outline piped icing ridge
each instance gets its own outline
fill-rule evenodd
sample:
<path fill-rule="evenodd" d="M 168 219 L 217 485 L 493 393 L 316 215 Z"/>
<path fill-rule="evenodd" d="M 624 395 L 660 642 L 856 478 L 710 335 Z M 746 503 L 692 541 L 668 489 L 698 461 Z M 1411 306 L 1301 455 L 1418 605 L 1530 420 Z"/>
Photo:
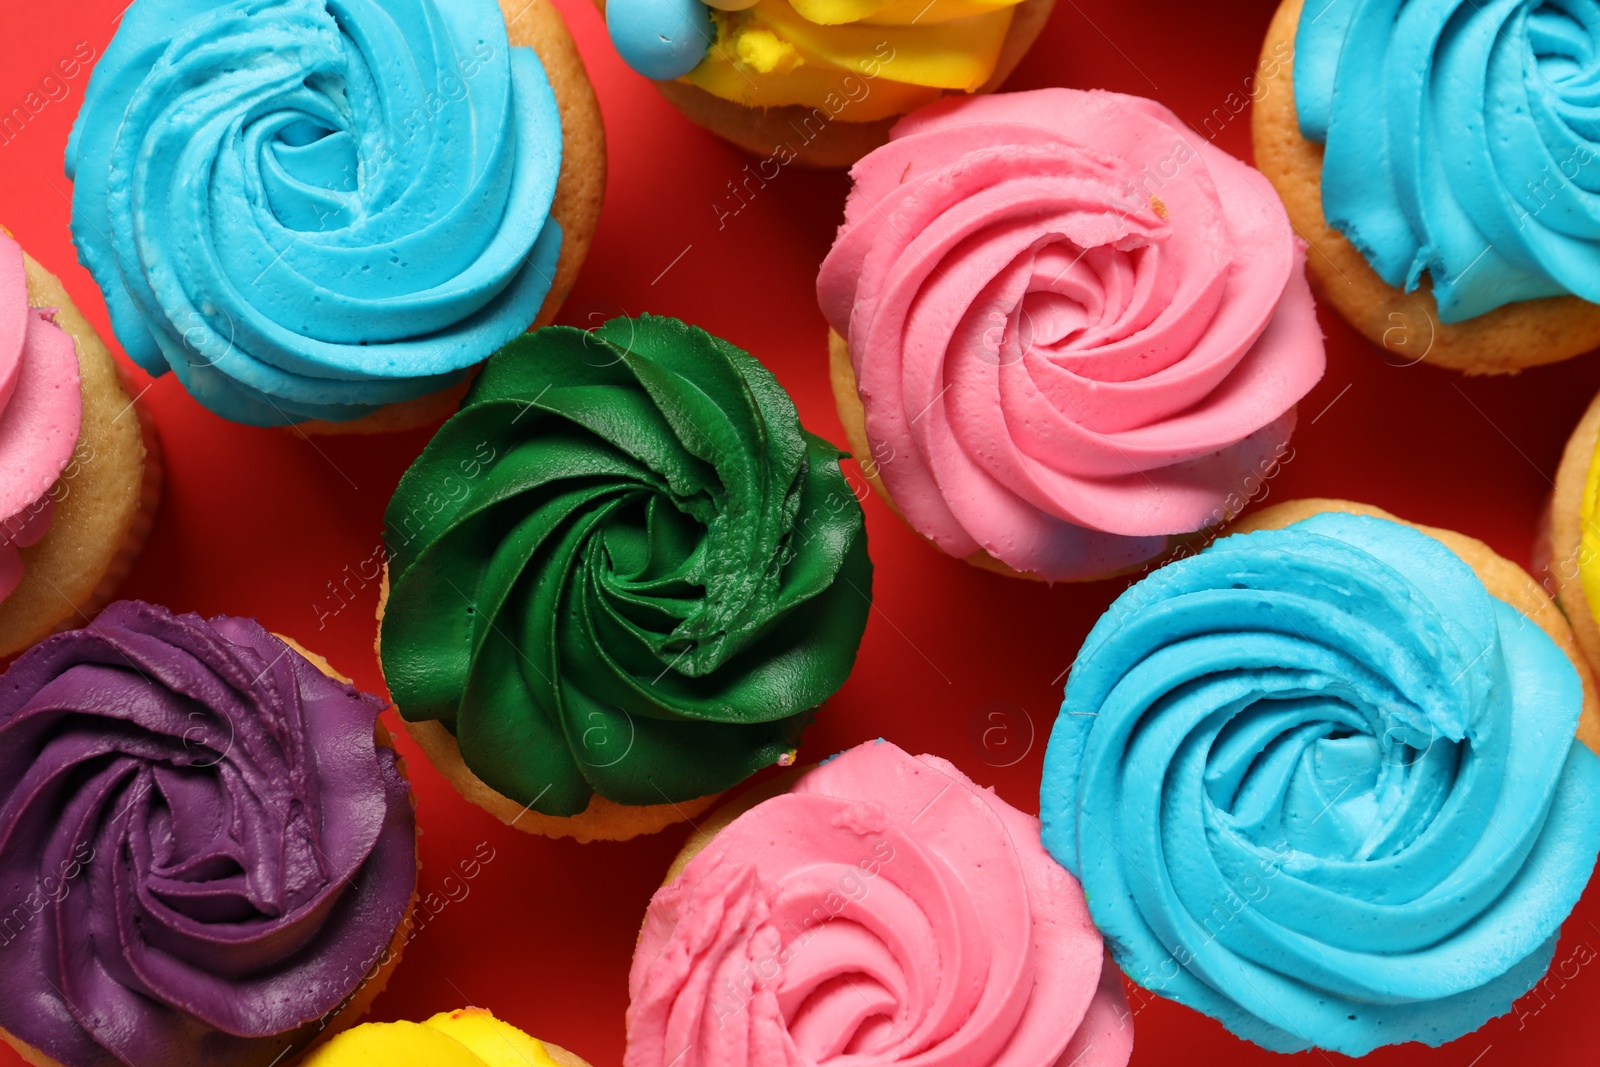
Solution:
<path fill-rule="evenodd" d="M 720 832 L 649 905 L 631 972 L 626 1067 L 751 1067 L 918 1064 L 922 1067 L 1056 1067 L 1121 1067 L 1132 1052 L 1132 1024 L 1119 976 L 1110 968 L 1076 882 L 1040 846 L 1037 823 L 935 756 L 912 756 L 887 741 L 859 745 L 805 773 L 788 793 L 758 804 Z"/>
<path fill-rule="evenodd" d="M 638 72 L 661 81 L 680 77 L 714 95 L 748 107 L 802 106 L 827 109 L 830 120 L 865 122 L 903 113 L 937 99 L 946 91 L 973 92 L 988 83 L 996 71 L 1018 0 L 713 0 L 607 0 L 607 21 L 613 41 L 624 59 Z"/>
<path fill-rule="evenodd" d="M 265 1042 L 330 1014 L 354 993 L 390 943 L 410 904 L 416 881 L 415 829 L 410 793 L 393 751 L 373 738 L 381 703 L 326 675 L 251 619 L 182 615 L 136 601 L 107 607 L 92 628 L 53 636 L 22 655 L 0 679 L 0 1026 L 54 1060 L 80 1067 L 121 1064 L 265 1062 L 277 1050 Z"/>
<path fill-rule="evenodd" d="M 1096 625 L 1076 660 L 1046 756 L 1041 801 L 1045 846 L 1082 879 L 1094 917 L 1120 966 L 1138 983 L 1219 1019 L 1232 1032 L 1278 1052 L 1317 1047 L 1354 1055 L 1407 1040 L 1441 1045 L 1501 1015 L 1546 972 L 1560 927 L 1590 879 L 1600 841 L 1593 810 L 1600 790 L 1600 759 L 1573 738 L 1584 696 L 1573 664 L 1543 631 L 1489 591 L 1461 558 L 1422 531 L 1385 519 L 1328 512 L 1284 528 L 1229 537 L 1131 587 Z"/>
<path fill-rule="evenodd" d="M 894 503 L 915 528 L 954 556 L 984 551 L 1012 568 L 1056 581 L 1092 577 L 1138 564 L 1163 552 L 1169 535 L 1190 533 L 1230 517 L 1228 502 L 1281 457 L 1294 422 L 1293 407 L 1324 373 L 1323 343 L 1304 269 L 1304 253 L 1270 184 L 1257 171 L 1199 140 L 1169 111 L 1149 100 L 1103 92 L 1051 89 L 940 102 L 899 122 L 889 143 L 857 163 L 844 223 L 818 278 L 818 299 L 835 332 L 847 339 L 874 463 Z"/>
<path fill-rule="evenodd" d="M 623 805 L 657 805 L 717 793 L 792 752 L 813 712 L 849 675 L 870 607 L 871 576 L 862 511 L 839 467 L 839 450 L 801 429 L 792 401 L 761 363 L 727 342 L 671 318 L 612 319 L 592 332 L 553 326 L 513 342 L 487 363 L 462 405 L 402 479 L 385 517 L 391 587 L 382 622 L 382 665 L 396 704 L 408 721 L 437 720 L 453 732 L 469 770 L 494 790 L 545 815 L 582 813 L 594 793 Z"/>
<path fill-rule="evenodd" d="M 130 7 L 93 75 L 68 147 L 67 168 L 74 185 L 73 232 L 79 255 L 105 293 L 115 333 L 130 356 L 153 375 L 172 370 L 201 403 L 229 420 L 262 425 L 357 418 L 378 407 L 439 391 L 531 324 L 549 290 L 561 249 L 561 227 L 551 216 L 563 141 L 553 90 L 534 51 L 511 46 L 495 0 L 141 0 Z"/>
<path fill-rule="evenodd" d="M 10 595 L 21 581 L 24 565 L 19 549 L 34 545 L 47 533 L 55 512 L 50 490 L 72 460 L 81 427 L 82 407 L 78 358 L 74 341 L 54 323 L 53 310 L 30 307 L 23 250 L 9 234 L 0 230 L 0 602 Z"/>
<path fill-rule="evenodd" d="M 1327 222 L 1346 236 L 1387 284 L 1410 291 L 1428 274 L 1442 322 L 1460 323 L 1512 302 L 1569 294 L 1600 302 L 1600 109 L 1593 86 L 1600 75 L 1600 6 L 1590 1 L 1554 4 L 1519 0 L 1498 3 L 1307 0 L 1296 35 L 1294 90 L 1302 135 L 1326 146 L 1322 170 L 1322 201 Z"/>
<path fill-rule="evenodd" d="M 470 1008 L 440 1013 L 420 1023 L 402 1022 L 362 1024 L 338 1035 L 303 1061 L 300 1067 L 371 1067 L 377 1063 L 389 1067 L 556 1067 L 542 1043 L 498 1019 L 486 1009 Z"/>

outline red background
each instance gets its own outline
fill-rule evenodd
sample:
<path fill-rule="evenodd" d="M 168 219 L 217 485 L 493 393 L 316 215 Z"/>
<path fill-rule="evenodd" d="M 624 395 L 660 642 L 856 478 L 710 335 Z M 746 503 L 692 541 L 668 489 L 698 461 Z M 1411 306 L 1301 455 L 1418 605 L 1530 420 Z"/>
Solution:
<path fill-rule="evenodd" d="M 814 274 L 840 219 L 847 178 L 790 167 L 720 229 L 718 209 L 750 158 L 691 126 L 616 58 L 589 0 L 557 0 L 580 44 L 604 109 L 612 159 L 606 205 L 592 253 L 560 321 L 588 327 L 619 313 L 674 314 L 748 348 L 780 376 L 810 429 L 842 440 L 826 375 L 825 326 L 813 296 Z M 428 434 L 310 441 L 290 432 L 232 426 L 199 409 L 172 379 L 135 376 L 165 444 L 168 490 L 152 541 L 123 593 L 188 611 L 253 615 L 323 654 L 369 690 L 381 686 L 373 651 L 375 587 L 338 612 L 329 590 L 377 550 L 385 502 Z M 645 905 L 686 834 L 682 828 L 631 843 L 582 845 L 521 835 L 461 800 L 404 739 L 418 796 L 424 892 L 461 894 L 416 935 L 372 1018 L 416 1018 L 472 1002 L 608 1067 L 621 1061 L 628 961 Z M 874 611 L 856 671 L 807 736 L 802 758 L 815 758 L 874 736 L 945 756 L 1019 807 L 1035 811 L 1043 745 L 1059 702 L 1063 676 L 1089 626 L 1126 582 L 1052 588 L 986 574 L 935 552 L 873 498 L 865 503 L 876 574 Z M 1525 563 L 1566 435 L 1600 383 L 1594 356 L 1504 379 L 1470 379 L 1424 366 L 1400 367 L 1327 311 L 1329 372 L 1303 404 L 1293 459 L 1269 486 L 1272 499 L 1321 494 L 1367 501 L 1417 521 L 1462 530 Z M 1245 93 L 1272 0 L 1193 5 L 1172 0 L 1064 0 L 1011 87 L 1103 87 L 1157 98 L 1195 126 Z M 88 72 L 0 150 L 0 221 L 53 272 L 110 342 L 103 301 L 69 244 L 70 188 L 61 171 L 64 146 Z M 1600 993 L 1599 967 L 1522 1001 L 1525 1009 L 1437 1051 L 1411 1046 L 1376 1053 L 1371 1062 L 1489 1067 L 1501 1063 L 1594 1061 L 1600 1049 L 1588 1007 Z M 82 41 L 102 51 L 127 0 L 10 1 L 0 39 L 0 113 L 7 113 Z M 1138 994 L 1135 1063 L 1270 1064 L 1276 1057 L 1229 1037 L 1219 1025 L 1184 1008 Z M 1591 892 L 1567 926 L 1556 960 L 1591 960 L 1600 946 L 1600 892 Z M 1249 153 L 1248 110 L 1225 123 L 1215 141 L 1241 156 Z M 485 841 L 495 857 L 467 882 L 458 869 Z M 0 1067 L 22 1062 L 0 1048 Z M 1005 726 L 984 743 L 982 726 Z"/>

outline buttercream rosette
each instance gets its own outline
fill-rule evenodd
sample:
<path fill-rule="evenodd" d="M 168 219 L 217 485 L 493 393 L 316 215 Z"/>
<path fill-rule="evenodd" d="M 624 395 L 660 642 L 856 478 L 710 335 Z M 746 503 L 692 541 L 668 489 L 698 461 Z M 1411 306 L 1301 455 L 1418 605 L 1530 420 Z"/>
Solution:
<path fill-rule="evenodd" d="M 615 319 L 590 332 L 553 326 L 518 340 L 489 360 L 463 405 L 403 477 L 386 515 L 390 588 L 382 607 L 381 657 L 392 695 L 407 722 L 447 730 L 448 759 L 465 764 L 457 782 L 510 802 L 506 822 L 563 833 L 537 816 L 576 817 L 596 804 L 670 807 L 708 796 L 790 756 L 815 711 L 849 676 L 870 608 L 871 569 L 861 508 L 840 471 L 838 449 L 802 429 L 792 402 L 768 370 L 735 346 L 672 318 Z"/>
<path fill-rule="evenodd" d="M 172 371 L 201 403 L 227 419 L 257 425 L 352 420 L 444 389 L 536 320 L 562 255 L 563 229 L 552 215 L 564 142 L 555 91 L 536 52 L 512 45 L 495 0 L 230 0 L 143 0 L 128 7 L 90 82 L 67 151 L 67 174 L 74 180 L 73 235 L 81 258 L 104 292 L 115 332 L 130 357 L 152 375 Z"/>
<path fill-rule="evenodd" d="M 802 775 L 786 793 L 717 819 L 679 861 L 680 873 L 656 894 L 648 909 L 629 978 L 628 1043 L 623 1067 L 886 1067 L 897 1064 L 949 1067 L 1121 1066 L 1132 1052 L 1132 1023 L 1118 974 L 1108 965 L 1077 882 L 1049 858 L 1039 842 L 1038 824 L 937 757 L 912 755 L 878 740 L 847 751 Z"/>
<path fill-rule="evenodd" d="M 418 872 L 411 795 L 394 751 L 374 738 L 380 702 L 332 678 L 251 619 L 178 615 L 143 603 L 122 602 L 105 609 L 93 627 L 51 637 L 19 658 L 0 681 L 0 1033 L 40 1061 L 80 1067 L 132 1064 L 266 1065 L 336 1029 L 340 1010 L 377 992 L 361 988 L 368 973 L 388 973 L 386 953 L 411 904 Z"/>
<path fill-rule="evenodd" d="M 1580 671 L 1543 626 L 1572 642 L 1563 622 L 1527 616 L 1511 605 L 1534 583 L 1479 542 L 1374 516 L 1327 511 L 1282 527 L 1229 537 L 1131 587 L 1093 629 L 1074 665 L 1046 756 L 1041 802 L 1045 844 L 1081 881 L 1118 964 L 1138 983 L 1215 1017 L 1236 1034 L 1279 1052 L 1318 1047 L 1352 1055 L 1411 1040 L 1437 1046 L 1478 1028 L 1538 982 L 1552 959 L 1560 926 L 1580 897 L 1600 850 L 1600 758 L 1573 738 L 1586 699 Z M 1535 610 L 1556 612 L 1542 595 Z"/>
<path fill-rule="evenodd" d="M 1304 252 L 1270 183 L 1258 172 L 1198 137 L 1169 111 L 1152 101 L 1106 92 L 1049 89 L 939 102 L 900 121 L 889 143 L 858 163 L 843 225 L 818 277 L 818 300 L 835 334 L 835 390 L 879 485 L 911 525 L 951 555 L 992 557 L 1011 570 L 1053 580 L 1084 580 L 1131 568 L 1166 551 L 1172 539 L 1224 521 L 1275 471 L 1294 424 L 1294 406 L 1323 375 L 1324 347 L 1304 269 Z"/>

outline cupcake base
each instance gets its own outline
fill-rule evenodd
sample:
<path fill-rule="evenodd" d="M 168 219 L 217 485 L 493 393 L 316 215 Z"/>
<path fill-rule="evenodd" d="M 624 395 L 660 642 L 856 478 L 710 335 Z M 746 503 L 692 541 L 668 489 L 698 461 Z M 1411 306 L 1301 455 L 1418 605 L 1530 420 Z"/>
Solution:
<path fill-rule="evenodd" d="M 663 886 L 673 884 L 693 859 L 723 830 L 734 821 L 761 803 L 789 792 L 795 783 L 819 764 L 811 764 L 790 769 L 755 787 L 717 808 L 695 825 L 694 830 L 670 865 L 667 873 L 662 882 Z"/>
<path fill-rule="evenodd" d="M 466 765 L 455 736 L 438 721 L 407 721 L 401 713 L 402 726 L 430 761 L 464 799 L 490 813 L 508 826 L 532 834 L 555 838 L 570 837 L 582 843 L 626 840 L 660 831 L 682 822 L 692 822 L 719 798 L 720 793 L 675 803 L 638 806 L 618 804 L 594 793 L 586 810 L 574 816 L 553 816 L 542 814 L 497 792 L 476 776 Z M 374 648 L 382 670 L 381 634 L 390 587 L 387 564 L 381 582 L 377 619 L 379 626 Z"/>
<path fill-rule="evenodd" d="M 850 121 L 848 107 L 819 124 L 818 112 L 828 115 L 827 109 L 797 105 L 768 108 L 748 107 L 714 95 L 685 81 L 655 82 L 662 95 L 696 125 L 759 157 L 792 153 L 792 162 L 819 168 L 846 168 L 888 140 L 890 131 L 900 116 L 861 122 Z M 1017 6 L 993 76 L 976 92 L 989 93 L 999 89 L 1042 33 L 1056 0 L 1026 0 Z M 595 0 L 603 14 L 605 0 Z"/>
<path fill-rule="evenodd" d="M 1514 608 L 1548 635 L 1573 664 L 1582 684 L 1584 698 L 1576 737 L 1590 748 L 1600 754 L 1600 697 L 1597 693 L 1594 674 L 1579 646 L 1572 627 L 1552 596 L 1520 566 L 1501 556 L 1483 542 L 1457 532 L 1408 522 L 1376 507 L 1337 499 L 1307 498 L 1269 506 L 1232 525 L 1230 534 L 1282 528 L 1324 512 L 1343 512 L 1381 518 L 1412 527 L 1440 541 L 1469 566 L 1491 594 Z"/>
<path fill-rule="evenodd" d="M 574 283 L 591 246 L 599 217 L 606 181 L 606 156 L 603 120 L 598 101 L 573 38 L 552 0 L 499 0 L 512 47 L 530 47 L 538 54 L 554 92 L 562 127 L 562 162 L 551 215 L 562 227 L 562 243 L 557 268 L 548 293 L 530 330 L 551 324 Z M 430 425 L 454 413 L 470 384 L 470 378 L 441 391 L 409 401 L 388 405 L 366 416 L 346 422 L 310 421 L 291 426 L 288 431 L 329 436 L 395 433 Z"/>
<path fill-rule="evenodd" d="M 872 449 L 865 430 L 865 412 L 858 390 L 848 343 L 841 335 L 829 329 L 829 369 L 837 410 L 851 454 L 857 458 L 864 478 L 897 516 L 905 519 L 879 476 Z M 1195 533 L 1169 536 L 1163 551 L 1133 566 L 1068 581 L 1075 583 L 1100 580 L 1143 572 L 1189 549 L 1198 548 L 1215 536 L 1213 527 Z M 1013 569 L 986 552 L 981 550 L 963 558 L 970 565 L 1004 576 L 1038 582 L 1047 581 L 1041 575 Z"/>
<path fill-rule="evenodd" d="M 153 424 L 124 386 L 113 357 L 55 276 L 24 254 L 30 306 L 55 309 L 56 324 L 73 339 L 79 361 L 83 410 L 77 451 L 71 464 L 51 491 L 56 510 L 48 532 L 37 544 L 20 550 L 24 561 L 23 579 L 11 595 L 0 602 L 0 662 L 24 650 L 52 632 L 82 626 L 114 597 L 116 588 L 127 575 L 148 538 L 159 503 L 162 481 L 159 447 Z"/>
<path fill-rule="evenodd" d="M 589 1063 L 575 1054 L 553 1043 L 540 1039 L 540 1042 L 549 1058 L 562 1067 L 592 1067 Z"/>
<path fill-rule="evenodd" d="M 1284 0 L 1272 22 L 1263 47 L 1254 97 L 1252 125 L 1256 165 L 1277 188 L 1296 232 L 1309 243 L 1308 274 L 1318 294 L 1373 343 L 1387 350 L 1390 361 L 1404 365 L 1425 362 L 1475 375 L 1515 373 L 1523 368 L 1563 360 L 1600 346 L 1600 307 L 1572 296 L 1531 300 L 1508 305 L 1462 323 L 1440 323 L 1436 301 L 1426 284 L 1410 294 L 1385 283 L 1359 251 L 1323 218 L 1321 182 L 1324 148 L 1301 137 L 1293 87 L 1293 62 L 1296 33 L 1305 0 Z"/>

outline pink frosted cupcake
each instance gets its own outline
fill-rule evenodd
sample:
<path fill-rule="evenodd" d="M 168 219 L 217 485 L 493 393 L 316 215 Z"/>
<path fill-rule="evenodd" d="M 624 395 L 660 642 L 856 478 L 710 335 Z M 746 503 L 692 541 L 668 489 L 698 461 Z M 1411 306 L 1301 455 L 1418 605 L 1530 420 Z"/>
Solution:
<path fill-rule="evenodd" d="M 8 233 L 0 229 L 0 663 L 62 626 L 79 626 L 109 601 L 148 537 L 159 496 L 160 470 L 153 429 L 135 406 L 105 345 L 75 306 L 58 279 L 33 260 Z"/>
<path fill-rule="evenodd" d="M 1038 820 L 1017 810 L 937 756 L 912 756 L 892 744 L 876 740 L 847 751 L 791 781 L 788 792 L 757 802 L 750 797 L 717 813 L 688 844 L 649 906 L 630 975 L 626 1067 L 742 1067 L 796 1063 L 884 1067 L 901 1063 L 1029 1067 L 1121 1067 L 1132 1053 L 1131 1021 L 1117 968 L 1109 967 L 1078 883 L 1042 849 Z"/>
<path fill-rule="evenodd" d="M 1272 186 L 1260 173 L 1191 133 L 1171 112 L 1151 101 L 1107 92 L 1049 89 L 941 102 L 914 113 L 896 126 L 891 142 L 858 162 L 844 222 L 818 279 L 819 301 L 830 323 L 834 389 L 851 444 L 873 484 L 914 528 L 946 552 L 989 567 L 1054 581 L 1092 579 L 1135 568 L 1238 512 L 1283 463 L 1298 402 L 1323 375 L 1324 347 L 1304 269 L 1305 253 Z"/>

